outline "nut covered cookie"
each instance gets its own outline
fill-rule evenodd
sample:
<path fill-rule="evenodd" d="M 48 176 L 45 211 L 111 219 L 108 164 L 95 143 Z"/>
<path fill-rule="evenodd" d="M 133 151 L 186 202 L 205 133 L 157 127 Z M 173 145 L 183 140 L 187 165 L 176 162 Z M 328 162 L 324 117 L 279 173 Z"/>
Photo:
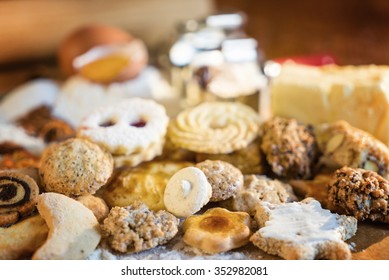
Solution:
<path fill-rule="evenodd" d="M 250 229 L 250 216 L 244 212 L 231 212 L 223 208 L 213 208 L 208 210 L 202 215 L 191 216 L 186 219 L 183 225 L 184 235 L 183 239 L 186 244 L 200 249 L 209 254 L 214 254 L 228 251 L 235 248 L 238 248 L 248 243 L 251 232 Z"/>
<path fill-rule="evenodd" d="M 170 122 L 168 130 L 168 136 L 171 142 L 178 147 L 199 153 L 220 154 L 226 154 L 246 147 L 257 137 L 259 126 L 259 115 L 252 109 L 246 105 L 240 103 L 226 102 L 206 102 L 191 108 L 189 108 L 179 113 L 175 120 Z"/>
<path fill-rule="evenodd" d="M 353 217 L 348 217 L 343 215 L 333 214 L 328 210 L 322 209 L 319 202 L 311 198 L 307 198 L 300 202 L 296 202 L 281 204 L 274 204 L 267 202 L 260 202 L 257 207 L 255 218 L 260 229 L 250 237 L 250 241 L 257 247 L 270 254 L 278 255 L 285 259 L 351 259 L 351 254 L 350 249 L 344 241 L 350 238 L 356 233 L 357 227 L 357 220 Z"/>

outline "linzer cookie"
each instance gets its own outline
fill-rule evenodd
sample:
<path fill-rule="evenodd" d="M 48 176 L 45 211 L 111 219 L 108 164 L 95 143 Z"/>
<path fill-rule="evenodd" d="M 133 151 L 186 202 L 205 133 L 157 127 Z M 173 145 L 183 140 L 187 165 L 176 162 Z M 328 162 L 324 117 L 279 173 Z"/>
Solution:
<path fill-rule="evenodd" d="M 0 227 L 7 226 L 17 222 L 20 218 L 29 214 L 34 210 L 39 192 L 39 189 L 35 181 L 30 177 L 19 172 L 7 171 L 0 171 Z"/>
<path fill-rule="evenodd" d="M 152 100 L 137 98 L 130 98 L 115 105 L 100 108 L 96 110 L 82 121 L 77 133 L 79 137 L 86 138 L 98 144 L 106 149 L 116 157 L 114 166 L 119 167 L 123 165 L 135 166 L 144 161 L 148 161 L 161 154 L 163 149 L 164 140 L 169 120 L 164 107 Z"/>
<path fill-rule="evenodd" d="M 300 202 L 296 202 L 281 204 L 274 204 L 267 202 L 260 202 L 257 207 L 255 218 L 260 229 L 250 237 L 250 241 L 257 247 L 270 254 L 278 255 L 285 259 L 351 259 L 350 247 L 343 241 L 349 239 L 356 233 L 357 225 L 357 220 L 353 217 L 348 217 L 343 215 L 333 214 L 328 210 L 323 209 L 318 201 L 311 198 L 307 198 Z"/>
<path fill-rule="evenodd" d="M 389 181 L 383 178 L 375 172 L 357 168 L 343 167 L 335 172 L 333 180 L 329 185 L 328 194 L 329 203 L 336 207 L 336 209 L 340 208 L 345 214 L 354 216 L 359 220 L 367 220 L 389 223 Z"/>
<path fill-rule="evenodd" d="M 286 119 L 277 117 L 264 123 L 261 129 L 262 139 L 261 148 L 266 157 L 267 162 L 271 168 L 272 172 L 278 176 L 285 178 L 310 178 L 313 174 L 313 167 L 318 157 L 318 150 L 316 140 L 314 136 L 312 127 L 302 124 L 293 119 Z"/>
<path fill-rule="evenodd" d="M 386 178 L 389 178 L 389 148 L 370 134 L 354 127 L 350 125 L 345 121 L 338 121 L 330 124 L 325 124 L 318 126 L 315 132 L 317 135 L 319 146 L 323 154 L 321 162 L 327 166 L 336 169 L 345 166 L 356 168 L 361 168 L 373 171 Z"/>
<path fill-rule="evenodd" d="M 214 254 L 228 251 L 232 249 L 241 247 L 249 242 L 249 238 L 251 233 L 250 228 L 250 216 L 244 212 L 231 212 L 222 208 L 213 208 L 208 210 L 202 215 L 189 216 L 183 224 L 184 235 L 183 240 L 187 244 L 200 249 L 209 254 Z"/>
<path fill-rule="evenodd" d="M 257 137 L 259 126 L 259 115 L 251 108 L 241 103 L 225 102 L 206 102 L 195 107 L 184 110 L 169 125 L 168 132 L 168 136 L 174 145 L 192 151 L 200 153 L 219 154 L 226 154 L 246 147 Z"/>

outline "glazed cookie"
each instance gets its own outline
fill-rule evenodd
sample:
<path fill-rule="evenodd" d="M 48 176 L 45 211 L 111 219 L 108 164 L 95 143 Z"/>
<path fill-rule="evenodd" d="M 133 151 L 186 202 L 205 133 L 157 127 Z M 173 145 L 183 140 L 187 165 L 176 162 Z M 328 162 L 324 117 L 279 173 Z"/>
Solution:
<path fill-rule="evenodd" d="M 373 171 L 384 177 L 389 178 L 389 148 L 381 142 L 368 133 L 366 132 L 351 126 L 345 121 L 340 121 L 330 124 L 325 124 L 318 126 L 316 130 L 319 146 L 323 154 L 321 161 L 322 163 L 331 168 L 336 169 L 345 166 L 356 168 L 361 168 Z"/>
<path fill-rule="evenodd" d="M 174 237 L 178 231 L 179 220 L 167 211 L 161 210 L 157 212 L 151 211 L 144 203 L 136 202 L 126 207 L 116 207 L 112 208 L 108 216 L 101 227 L 102 233 L 108 244 L 113 250 L 122 253 L 130 253 L 143 251 L 166 243 Z"/>
<path fill-rule="evenodd" d="M 78 137 L 87 138 L 103 147 L 115 156 L 121 157 L 121 162 L 126 163 L 125 159 L 130 158 L 128 162 L 132 167 L 142 161 L 149 160 L 161 154 L 167 127 L 169 120 L 164 107 L 152 100 L 137 98 L 131 98 L 112 106 L 104 107 L 96 110 L 83 120 L 78 130 Z M 131 156 L 138 157 L 132 160 Z"/>
<path fill-rule="evenodd" d="M 88 194 L 93 194 L 108 181 L 113 171 L 113 160 L 111 155 L 103 150 L 96 144 L 84 139 L 73 138 L 50 146 L 44 151 L 42 156 L 39 171 L 44 189 L 48 192 L 56 192 L 71 196 L 76 196 Z"/>
<path fill-rule="evenodd" d="M 262 140 L 261 149 L 266 156 L 266 160 L 271 168 L 272 172 L 278 176 L 286 178 L 308 178 L 312 176 L 312 170 L 318 156 L 318 150 L 316 140 L 313 132 L 313 128 L 309 126 L 301 124 L 294 119 L 286 119 L 277 117 L 264 123 L 261 129 Z"/>
<path fill-rule="evenodd" d="M 99 224 L 92 211 L 77 201 L 64 195 L 56 193 L 44 193 L 38 196 L 37 208 L 41 216 L 45 221 L 49 229 L 48 237 L 44 244 L 34 253 L 32 259 L 39 260 L 79 260 L 84 259 L 95 250 L 100 241 L 101 237 L 99 230 Z"/>
<path fill-rule="evenodd" d="M 294 194 L 291 186 L 282 182 L 278 180 L 273 180 L 265 176 L 253 175 L 245 175 L 244 178 L 244 183 L 243 187 L 239 188 L 235 196 L 229 200 L 231 207 L 234 211 L 241 211 L 249 213 L 251 216 L 255 216 L 256 207 L 260 201 L 265 201 L 276 204 L 291 202 L 297 200 L 297 198 Z"/>
<path fill-rule="evenodd" d="M 17 222 L 22 217 L 28 215 L 34 211 L 37 200 L 39 189 L 35 181 L 30 177 L 17 171 L 0 171 L 0 227 L 7 226 Z"/>
<path fill-rule="evenodd" d="M 110 207 L 119 206 L 124 207 L 138 201 L 145 203 L 150 210 L 166 210 L 164 202 L 164 194 L 166 185 L 170 178 L 178 171 L 183 168 L 188 167 L 194 164 L 187 162 L 161 161 L 145 162 L 133 169 L 119 171 L 118 175 L 112 181 L 106 188 L 102 189 L 101 195 Z"/>
<path fill-rule="evenodd" d="M 350 238 L 356 233 L 357 227 L 357 220 L 353 217 L 348 217 L 343 215 L 333 214 L 328 210 L 323 209 L 318 201 L 311 198 L 307 198 L 300 202 L 296 202 L 281 204 L 274 204 L 267 202 L 260 202 L 257 207 L 255 218 L 260 229 L 251 236 L 250 240 L 257 247 L 270 254 L 278 255 L 285 259 L 351 259 L 351 254 L 350 249 L 344 241 Z"/>
<path fill-rule="evenodd" d="M 212 187 L 209 183 L 205 174 L 199 168 L 193 167 L 186 167 L 175 173 L 169 180 L 166 186 L 164 194 L 164 203 L 167 210 L 175 215 L 179 217 L 187 217 L 197 212 L 205 205 L 209 202 L 212 195 Z"/>
<path fill-rule="evenodd" d="M 209 201 L 215 202 L 225 200 L 235 195 L 237 191 L 243 184 L 243 176 L 240 170 L 228 163 L 223 161 L 217 160 L 213 161 L 207 160 L 196 164 L 196 167 L 203 171 L 206 176 L 208 181 L 212 188 L 212 195 Z"/>
<path fill-rule="evenodd" d="M 352 215 L 362 221 L 368 219 L 368 220 L 389 223 L 389 181 L 383 178 L 375 172 L 357 168 L 343 167 L 335 172 L 333 179 L 329 185 L 328 192 L 328 197 L 329 203 L 338 208 L 347 215 Z"/>
<path fill-rule="evenodd" d="M 251 108 L 241 103 L 225 102 L 205 102 L 195 107 L 184 110 L 169 124 L 168 133 L 169 140 L 178 147 L 199 153 L 224 154 L 232 152 L 246 147 L 257 137 L 259 125 L 259 115 Z"/>
<path fill-rule="evenodd" d="M 250 228 L 250 216 L 244 212 L 231 212 L 223 208 L 213 208 L 208 210 L 202 215 L 191 216 L 186 219 L 183 225 L 184 234 L 183 239 L 186 244 L 200 249 L 209 254 L 214 254 L 228 251 L 232 249 L 241 247 L 249 242 L 249 238 L 251 233 Z"/>

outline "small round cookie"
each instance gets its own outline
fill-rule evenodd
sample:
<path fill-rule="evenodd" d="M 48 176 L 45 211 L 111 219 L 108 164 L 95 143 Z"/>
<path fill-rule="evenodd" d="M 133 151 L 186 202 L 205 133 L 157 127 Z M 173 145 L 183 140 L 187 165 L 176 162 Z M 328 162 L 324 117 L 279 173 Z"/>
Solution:
<path fill-rule="evenodd" d="M 43 153 L 39 169 L 42 184 L 46 192 L 55 192 L 64 194 L 70 196 L 76 196 L 88 194 L 93 194 L 108 181 L 113 171 L 113 161 L 112 156 L 97 145 L 85 139 L 74 138 L 49 146 Z"/>
<path fill-rule="evenodd" d="M 238 189 L 242 186 L 244 181 L 242 172 L 231 164 L 223 161 L 217 160 L 206 160 L 196 164 L 196 167 L 203 171 L 206 176 L 208 181 L 212 188 L 212 195 L 209 201 L 215 202 L 225 200 L 235 195 Z"/>
<path fill-rule="evenodd" d="M 187 217 L 199 211 L 204 205 L 208 203 L 212 194 L 212 188 L 207 179 L 203 171 L 195 167 L 187 167 L 178 171 L 171 177 L 166 186 L 164 194 L 164 203 L 167 210 L 175 215 L 179 217 Z"/>
<path fill-rule="evenodd" d="M 226 154 L 246 147 L 257 137 L 259 126 L 259 115 L 251 108 L 241 103 L 235 102 L 206 102 L 191 108 L 189 108 L 179 113 L 175 120 L 169 124 L 168 133 L 169 140 L 178 147 L 199 153 L 220 154 Z"/>
<path fill-rule="evenodd" d="M 169 120 L 164 107 L 152 100 L 137 98 L 130 98 L 115 105 L 106 107 L 99 108 L 83 120 L 79 128 L 77 133 L 79 137 L 86 138 L 98 144 L 106 149 L 115 156 L 128 156 L 136 154 L 142 154 L 142 151 L 153 151 L 153 157 L 161 154 L 163 143 Z M 152 148 L 160 142 L 159 149 Z M 147 159 L 151 158 L 147 152 Z"/>
<path fill-rule="evenodd" d="M 27 215 L 34 211 L 39 191 L 39 187 L 33 179 L 27 175 L 14 171 L 0 171 L 0 227 L 8 226 L 18 221 L 22 217 Z"/>
<path fill-rule="evenodd" d="M 100 223 L 108 216 L 109 210 L 109 209 L 106 203 L 102 198 L 92 195 L 84 195 L 76 198 L 77 201 L 81 203 L 85 206 L 92 211 L 96 218 L 99 222 Z"/>

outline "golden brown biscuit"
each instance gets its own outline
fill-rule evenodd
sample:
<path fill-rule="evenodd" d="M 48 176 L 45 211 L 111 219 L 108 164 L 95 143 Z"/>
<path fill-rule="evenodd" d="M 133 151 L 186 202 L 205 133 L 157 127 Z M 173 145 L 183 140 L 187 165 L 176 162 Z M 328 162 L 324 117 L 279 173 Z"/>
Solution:
<path fill-rule="evenodd" d="M 73 138 L 59 143 L 53 144 L 46 149 L 42 156 L 39 171 L 44 189 L 48 192 L 56 192 L 71 196 L 76 196 L 88 194 L 93 194 L 102 186 L 107 183 L 113 171 L 113 160 L 111 155 L 103 150 L 96 144 L 84 139 Z"/>
<path fill-rule="evenodd" d="M 39 189 L 35 181 L 31 177 L 16 171 L 0 171 L 0 227 L 9 225 L 17 222 L 20 218 L 29 214 L 34 211 L 37 200 Z"/>
<path fill-rule="evenodd" d="M 208 181 L 212 188 L 212 195 L 209 201 L 215 202 L 225 200 L 235 195 L 237 191 L 243 184 L 243 175 L 241 171 L 232 165 L 226 162 L 218 160 L 213 161 L 211 160 L 206 160 L 196 164 L 196 167 L 203 171 L 206 176 Z"/>
<path fill-rule="evenodd" d="M 89 209 L 91 210 L 99 222 L 100 223 L 108 216 L 109 210 L 109 209 L 106 203 L 102 198 L 92 195 L 84 195 L 76 198 L 76 200 L 80 202 Z"/>
<path fill-rule="evenodd" d="M 207 253 L 212 254 L 229 251 L 229 250 L 240 247 L 248 243 L 251 232 L 250 229 L 250 216 L 244 212 L 231 212 L 223 208 L 213 208 L 208 210 L 202 215 L 191 216 L 186 219 L 183 225 L 184 234 L 183 239 L 186 244 L 198 248 Z"/>
<path fill-rule="evenodd" d="M 31 257 L 34 252 L 46 241 L 48 233 L 48 228 L 45 222 L 40 215 L 34 215 L 36 216 L 29 217 L 23 220 L 16 224 L 6 228 L 0 228 L 0 260 L 7 260 L 16 259 L 27 258 Z"/>
<path fill-rule="evenodd" d="M 194 164 L 187 162 L 161 161 L 152 162 L 144 163 L 132 169 L 121 171 L 115 179 L 105 188 L 101 190 L 101 195 L 110 207 L 119 206 L 125 207 L 138 200 L 143 202 L 152 210 L 161 210 L 165 209 L 164 200 L 164 193 L 166 185 L 171 176 L 179 170 L 185 167 L 191 166 Z"/>

